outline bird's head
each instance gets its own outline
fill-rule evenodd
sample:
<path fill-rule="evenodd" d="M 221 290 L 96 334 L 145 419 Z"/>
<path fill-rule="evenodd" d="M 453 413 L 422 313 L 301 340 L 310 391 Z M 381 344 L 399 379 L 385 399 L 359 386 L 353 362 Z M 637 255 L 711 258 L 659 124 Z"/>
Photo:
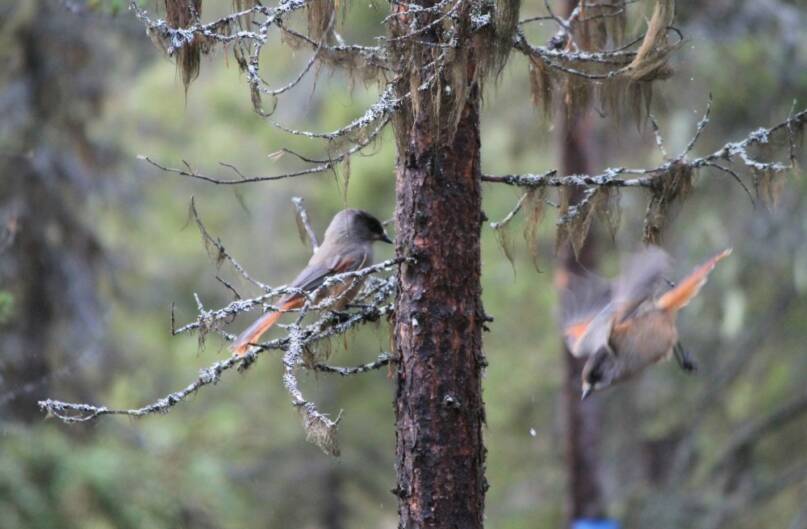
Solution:
<path fill-rule="evenodd" d="M 362 242 L 372 242 L 379 241 L 392 244 L 392 241 L 386 233 L 382 224 L 376 217 L 367 212 L 362 210 L 349 208 L 341 211 L 335 215 L 326 233 L 326 239 L 328 236 L 328 232 L 339 231 L 344 236 L 349 236 L 351 239 Z"/>
<path fill-rule="evenodd" d="M 619 372 L 619 366 L 615 355 L 604 346 L 588 358 L 583 368 L 582 375 L 582 392 L 581 399 L 585 399 L 590 396 L 593 392 L 607 388 L 617 379 Z"/>

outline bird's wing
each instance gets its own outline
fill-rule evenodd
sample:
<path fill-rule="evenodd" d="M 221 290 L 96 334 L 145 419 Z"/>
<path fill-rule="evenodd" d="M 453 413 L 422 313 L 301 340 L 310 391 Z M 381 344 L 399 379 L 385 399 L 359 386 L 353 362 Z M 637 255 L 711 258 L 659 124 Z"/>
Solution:
<path fill-rule="evenodd" d="M 576 330 L 583 330 L 577 338 L 571 341 L 567 339 L 567 346 L 572 355 L 576 357 L 587 357 L 592 355 L 599 350 L 603 348 L 608 349 L 608 345 L 616 314 L 616 305 L 612 302 L 603 307 L 588 323 Z"/>
<path fill-rule="evenodd" d="M 570 273 L 566 282 L 567 287 L 562 292 L 561 296 L 563 333 L 567 347 L 574 356 L 586 356 L 594 352 L 588 350 L 588 343 L 603 332 L 602 322 L 608 318 L 601 312 L 609 305 L 611 298 L 611 288 L 610 284 L 592 273 L 582 276 Z M 585 341 L 580 341 L 586 336 Z"/>
<path fill-rule="evenodd" d="M 661 280 L 670 272 L 670 257 L 665 251 L 656 246 L 650 246 L 645 249 L 631 256 L 625 265 L 620 275 L 615 282 L 613 299 L 615 304 L 615 314 L 617 322 L 622 322 L 631 317 L 643 302 L 653 297 Z"/>
<path fill-rule="evenodd" d="M 367 256 L 364 251 L 355 251 L 339 252 L 330 258 L 322 259 L 317 259 L 316 255 L 310 260 L 308 265 L 299 273 L 290 286 L 307 291 L 312 291 L 318 288 L 329 276 L 359 269 L 366 264 Z"/>
<path fill-rule="evenodd" d="M 675 287 L 667 292 L 657 301 L 656 305 L 659 309 L 669 311 L 676 311 L 687 305 L 691 299 L 695 297 L 706 282 L 709 274 L 715 267 L 718 262 L 732 253 L 732 249 L 729 248 L 716 255 L 700 266 L 695 269 L 690 275 L 685 278 Z"/>

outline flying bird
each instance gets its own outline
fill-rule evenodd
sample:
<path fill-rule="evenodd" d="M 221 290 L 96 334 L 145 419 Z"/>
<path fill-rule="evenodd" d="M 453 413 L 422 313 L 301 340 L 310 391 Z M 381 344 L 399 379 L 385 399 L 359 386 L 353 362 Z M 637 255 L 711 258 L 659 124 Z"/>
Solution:
<path fill-rule="evenodd" d="M 724 250 L 693 270 L 687 277 L 658 296 L 659 287 L 668 276 L 671 260 L 665 250 L 652 246 L 632 256 L 617 279 L 609 283 L 590 277 L 564 277 L 567 288 L 564 301 L 566 312 L 563 319 L 564 340 L 572 356 L 586 359 L 582 372 L 582 399 L 587 398 L 592 393 L 626 380 L 659 361 L 675 357 L 683 369 L 690 371 L 695 370 L 695 364 L 679 341 L 676 321 L 678 312 L 696 296 L 719 261 L 731 254 L 731 249 Z"/>
<path fill-rule="evenodd" d="M 322 244 L 314 253 L 305 267 L 289 286 L 307 292 L 315 291 L 330 277 L 337 274 L 358 270 L 372 264 L 373 258 L 373 243 L 377 241 L 392 243 L 379 220 L 367 212 L 356 209 L 346 209 L 339 212 L 334 216 L 325 232 Z M 253 344 L 278 321 L 284 313 L 304 305 L 306 298 L 302 293 L 291 293 L 279 300 L 279 310 L 275 312 L 268 312 L 258 319 L 238 336 L 231 346 L 232 352 L 237 356 L 244 356 Z M 358 293 L 361 287 L 361 280 L 356 280 L 334 284 L 317 292 L 316 301 L 332 296 L 337 299 L 334 309 L 339 310 L 347 305 Z"/>

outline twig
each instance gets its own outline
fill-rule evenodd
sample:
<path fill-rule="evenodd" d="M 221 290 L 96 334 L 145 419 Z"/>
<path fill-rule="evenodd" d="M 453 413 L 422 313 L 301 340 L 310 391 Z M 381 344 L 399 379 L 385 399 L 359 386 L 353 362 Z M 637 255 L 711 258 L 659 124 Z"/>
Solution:
<path fill-rule="evenodd" d="M 294 205 L 297 213 L 296 217 L 299 223 L 301 223 L 312 247 L 312 253 L 315 253 L 319 247 L 319 243 L 315 232 L 311 225 L 307 212 L 303 204 L 304 202 L 303 198 L 299 197 L 292 197 L 291 201 Z"/>
<path fill-rule="evenodd" d="M 138 159 L 143 160 L 163 171 L 200 180 L 217 185 L 236 185 L 277 180 L 321 173 L 332 170 L 340 163 L 369 145 L 375 140 L 383 129 L 389 122 L 391 116 L 387 115 L 381 119 L 378 125 L 364 140 L 357 142 L 349 148 L 327 161 L 310 168 L 272 176 L 243 177 L 236 180 L 228 180 L 207 176 L 192 170 L 167 167 L 153 160 L 145 155 L 138 155 Z M 232 169 L 235 166 L 227 165 Z"/>
<path fill-rule="evenodd" d="M 706 110 L 703 117 L 698 122 L 695 133 L 682 153 L 679 155 L 678 160 L 680 160 L 687 156 L 692 150 L 700 137 L 703 131 L 710 121 L 711 110 L 713 98 L 711 92 L 708 94 L 708 100 Z"/>
<path fill-rule="evenodd" d="M 267 285 L 251 277 L 247 272 L 229 253 L 219 239 L 213 237 L 208 231 L 201 219 L 195 205 L 195 198 L 191 196 L 190 212 L 201 234 L 206 247 L 210 245 L 214 246 L 218 251 L 217 260 L 225 259 L 230 262 L 237 272 L 242 275 L 245 279 L 259 288 L 265 291 L 272 290 Z M 231 290 L 235 293 L 237 298 L 241 299 L 237 292 L 228 284 L 217 277 L 221 281 Z"/>
<path fill-rule="evenodd" d="M 501 221 L 495 222 L 490 222 L 490 227 L 495 230 L 497 230 L 507 225 L 515 216 L 520 210 L 524 202 L 528 196 L 528 193 L 524 193 L 519 199 L 514 207 Z"/>
<path fill-rule="evenodd" d="M 372 370 L 376 370 L 393 362 L 393 357 L 391 353 L 386 352 L 380 354 L 376 360 L 368 363 L 353 367 L 349 367 L 333 366 L 320 363 L 314 364 L 313 369 L 317 371 L 328 373 L 337 374 L 341 376 L 348 376 L 365 373 Z"/>

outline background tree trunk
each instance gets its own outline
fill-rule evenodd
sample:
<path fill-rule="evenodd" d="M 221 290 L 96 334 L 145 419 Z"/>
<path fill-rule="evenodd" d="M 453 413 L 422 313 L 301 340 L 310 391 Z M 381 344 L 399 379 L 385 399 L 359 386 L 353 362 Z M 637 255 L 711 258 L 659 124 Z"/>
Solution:
<path fill-rule="evenodd" d="M 581 374 L 584 361 L 572 356 L 563 344 L 560 351 L 564 358 L 566 375 L 564 384 L 566 421 L 566 453 L 568 488 L 568 499 L 567 510 L 570 526 L 576 518 L 605 518 L 605 508 L 600 484 L 599 441 L 601 434 L 601 399 L 595 397 L 581 402 Z M 569 117 L 563 115 L 561 130 L 561 174 L 586 174 L 590 168 L 589 143 L 590 130 L 585 116 Z M 580 274 L 595 267 L 596 256 L 591 232 L 579 254 L 576 258 L 569 243 L 564 246 L 559 265 L 567 272 Z M 570 204 L 579 199 L 581 189 L 571 191 Z"/>
<path fill-rule="evenodd" d="M 571 356 L 563 343 L 561 349 L 565 364 L 564 396 L 566 419 L 566 454 L 568 489 L 567 509 L 569 527 L 577 518 L 603 518 L 607 515 L 601 487 L 599 457 L 599 442 L 601 435 L 601 399 L 595 398 L 581 401 L 581 374 L 584 361 Z M 592 142 L 588 109 L 573 109 L 568 113 L 565 108 L 559 113 L 560 127 L 560 174 L 591 174 Z M 597 259 L 593 241 L 595 234 L 593 229 L 589 234 L 578 256 L 574 256 L 570 243 L 564 245 L 559 263 L 565 272 L 580 274 L 595 267 Z M 568 17 L 577 5 L 579 0 L 565 0 L 563 4 L 563 16 Z M 570 204 L 578 201 L 583 189 L 570 190 Z"/>
<path fill-rule="evenodd" d="M 406 145 L 399 154 L 396 179 L 396 254 L 416 257 L 415 264 L 402 264 L 394 333 L 398 358 L 396 401 L 396 465 L 401 529 L 438 528 L 482 528 L 485 489 L 482 429 L 484 411 L 481 390 L 481 372 L 484 362 L 481 346 L 481 334 L 484 318 L 480 297 L 480 225 L 482 221 L 480 179 L 479 87 L 475 79 L 476 58 L 467 58 L 469 86 L 454 135 L 445 130 L 447 120 L 432 110 L 432 94 L 424 94 L 408 126 L 398 128 L 399 144 Z M 440 92 L 442 108 L 450 108 L 452 95 Z"/>

